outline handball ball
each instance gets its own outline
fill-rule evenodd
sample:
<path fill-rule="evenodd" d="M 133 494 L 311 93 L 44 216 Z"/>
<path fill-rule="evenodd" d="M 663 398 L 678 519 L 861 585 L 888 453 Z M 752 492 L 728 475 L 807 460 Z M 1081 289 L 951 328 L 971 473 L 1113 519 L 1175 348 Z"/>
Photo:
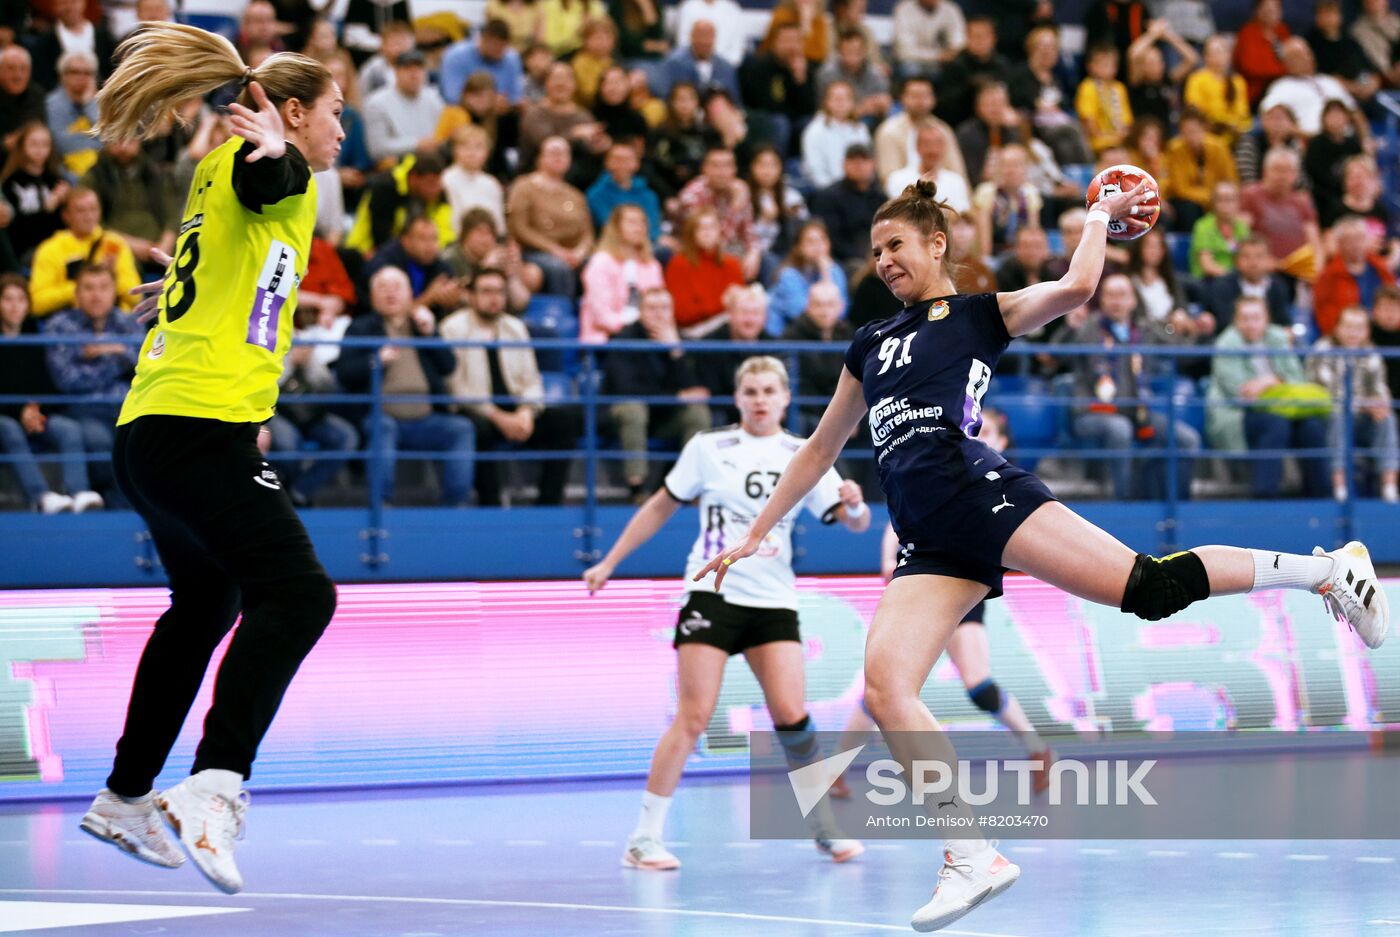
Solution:
<path fill-rule="evenodd" d="M 1160 216 L 1160 189 L 1155 179 L 1146 171 L 1136 166 L 1121 164 L 1105 168 L 1091 180 L 1086 193 L 1087 206 L 1091 208 L 1098 200 L 1132 189 L 1145 180 L 1150 190 L 1150 199 L 1138 207 L 1150 210 L 1150 214 L 1137 216 L 1139 220 L 1147 222 L 1147 228 L 1133 230 L 1122 220 L 1109 221 L 1107 234 L 1108 238 L 1117 241 L 1130 241 L 1139 238 L 1154 226 Z"/>

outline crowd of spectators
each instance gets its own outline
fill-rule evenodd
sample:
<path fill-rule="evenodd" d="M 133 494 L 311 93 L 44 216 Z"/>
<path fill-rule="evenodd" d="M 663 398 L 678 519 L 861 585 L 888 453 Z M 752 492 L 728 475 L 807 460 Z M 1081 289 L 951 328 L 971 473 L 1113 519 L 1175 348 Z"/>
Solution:
<path fill-rule="evenodd" d="M 569 388 L 580 354 L 530 348 L 531 338 L 575 338 L 598 349 L 601 432 L 619 448 L 617 481 L 638 498 L 655 478 L 649 451 L 727 420 L 737 350 L 683 351 L 677 342 L 846 341 L 857 326 L 898 310 L 869 261 L 868 222 L 882 201 L 927 174 L 958 216 L 951 233 L 961 291 L 1012 290 L 1062 275 L 1083 230 L 1082 185 L 1097 167 L 1129 162 L 1152 171 L 1163 192 L 1159 227 L 1132 245 L 1114 245 L 1095 301 L 1027 339 L 1035 354 L 1005 361 L 1000 371 L 1066 394 L 1061 440 L 1089 448 L 1178 450 L 1178 497 L 1212 451 L 1312 449 L 1289 474 L 1274 457 L 1245 462 L 1238 479 L 1261 497 L 1287 490 L 1345 499 L 1358 489 L 1395 501 L 1400 449 L 1392 407 L 1400 360 L 1326 353 L 1400 345 L 1400 224 L 1382 193 L 1381 95 L 1400 87 L 1400 19 L 1383 0 L 1366 0 L 1350 19 L 1338 0 L 1319 0 L 1299 36 L 1284 21 L 1279 0 L 1255 0 L 1249 21 L 1223 33 L 1205 0 L 1094 0 L 1085 19 L 1083 50 L 1069 54 L 1049 0 L 992 0 L 971 16 L 955 0 L 897 0 L 890 47 L 878 44 L 862 0 L 777 0 L 758 35 L 733 0 L 490 0 L 472 23 L 444 11 L 414 18 L 411 3 L 350 2 L 341 21 L 326 20 L 319 3 L 235 0 L 230 35 L 249 65 L 288 49 L 325 61 L 345 93 L 345 140 L 337 167 L 317 175 L 318 223 L 295 323 L 300 344 L 288 357 L 270 449 L 295 501 L 310 505 L 374 468 L 384 495 L 394 498 L 396 453 L 432 454 L 443 505 L 508 504 L 514 479 L 529 475 L 542 505 L 564 501 L 584 420 Z M 163 274 L 155 253 L 173 249 L 193 166 L 231 133 L 217 93 L 143 143 L 97 143 L 94 100 L 120 39 L 143 21 L 173 18 L 169 0 L 107 5 L 81 0 L 41 0 L 0 9 L 0 397 L 0 444 L 27 503 L 48 513 L 121 504 L 106 465 L 116 407 L 136 365 L 130 287 Z M 1164 461 L 1147 452 L 1101 464 L 1105 494 L 1120 499 L 1165 495 Z M 1190 379 L 1210 404 L 1204 425 L 1168 418 L 1154 397 L 1163 377 Z M 1236 354 L 1171 362 L 1147 355 L 1066 355 L 1064 345 L 1216 347 Z M 829 396 L 840 374 L 839 353 L 800 353 L 800 395 Z M 510 342 L 501 348 L 339 342 L 345 337 Z M 1357 477 L 1335 454 L 1351 426 L 1371 458 Z M 367 392 L 377 382 L 387 400 L 381 408 L 317 398 Z M 32 333 L 66 337 L 48 349 L 5 340 Z M 795 418 L 808 432 L 822 409 L 805 403 Z M 530 452 L 517 466 L 478 453 Z M 606 347 L 622 341 L 655 345 L 642 353 Z M 57 453 L 51 472 L 33 458 Z"/>

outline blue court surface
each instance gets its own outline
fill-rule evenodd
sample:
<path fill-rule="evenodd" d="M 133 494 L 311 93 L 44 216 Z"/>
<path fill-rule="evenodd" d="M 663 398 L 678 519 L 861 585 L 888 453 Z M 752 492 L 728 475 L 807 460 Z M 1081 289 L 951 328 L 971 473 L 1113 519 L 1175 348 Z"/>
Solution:
<path fill-rule="evenodd" d="M 940 857 L 935 842 L 875 842 L 864 856 L 840 867 L 819 856 L 810 843 L 748 840 L 748 791 L 742 778 L 710 778 L 684 783 L 671 810 L 667 837 L 685 866 L 676 873 L 642 873 L 618 865 L 623 843 L 636 818 L 641 782 L 474 787 L 344 793 L 256 794 L 239 856 L 248 891 L 230 898 L 211 889 L 190 865 L 174 872 L 143 865 L 83 835 L 76 825 L 87 803 L 11 804 L 0 808 L 0 934 L 66 935 L 171 934 L 264 937 L 430 937 L 437 935 L 680 937 L 731 935 L 774 937 L 908 933 L 907 918 L 932 889 Z M 1400 843 L 1393 841 L 1007 842 L 1002 849 L 1024 868 L 1018 885 L 942 933 L 988 937 L 1198 937 L 1202 935 L 1400 935 Z"/>

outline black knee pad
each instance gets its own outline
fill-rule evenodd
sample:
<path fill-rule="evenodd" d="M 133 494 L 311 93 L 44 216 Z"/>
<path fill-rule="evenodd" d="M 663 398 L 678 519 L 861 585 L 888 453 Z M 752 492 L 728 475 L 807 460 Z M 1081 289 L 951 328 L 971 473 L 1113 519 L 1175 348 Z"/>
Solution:
<path fill-rule="evenodd" d="M 1210 594 L 1208 575 L 1200 558 L 1190 551 L 1183 551 L 1160 559 L 1143 554 L 1138 554 L 1126 586 L 1120 610 L 1150 621 L 1156 621 L 1174 614 Z"/>
<path fill-rule="evenodd" d="M 980 709 L 990 714 L 997 715 L 1002 709 L 1002 695 L 999 687 L 991 677 L 968 690 L 968 695 L 972 702 Z"/>

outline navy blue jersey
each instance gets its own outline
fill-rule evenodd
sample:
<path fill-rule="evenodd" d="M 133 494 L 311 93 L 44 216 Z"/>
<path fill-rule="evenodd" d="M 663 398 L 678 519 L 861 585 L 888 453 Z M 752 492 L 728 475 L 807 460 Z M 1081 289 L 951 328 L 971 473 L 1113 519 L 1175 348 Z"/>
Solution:
<path fill-rule="evenodd" d="M 917 303 L 892 317 L 867 324 L 857 331 L 846 354 L 846 367 L 862 383 L 881 486 L 885 494 L 894 526 L 902 541 L 918 540 L 941 534 L 939 510 L 970 484 L 1007 463 L 1005 458 L 975 437 L 981 424 L 981 404 L 999 358 L 1011 340 L 994 293 L 948 296 Z"/>

